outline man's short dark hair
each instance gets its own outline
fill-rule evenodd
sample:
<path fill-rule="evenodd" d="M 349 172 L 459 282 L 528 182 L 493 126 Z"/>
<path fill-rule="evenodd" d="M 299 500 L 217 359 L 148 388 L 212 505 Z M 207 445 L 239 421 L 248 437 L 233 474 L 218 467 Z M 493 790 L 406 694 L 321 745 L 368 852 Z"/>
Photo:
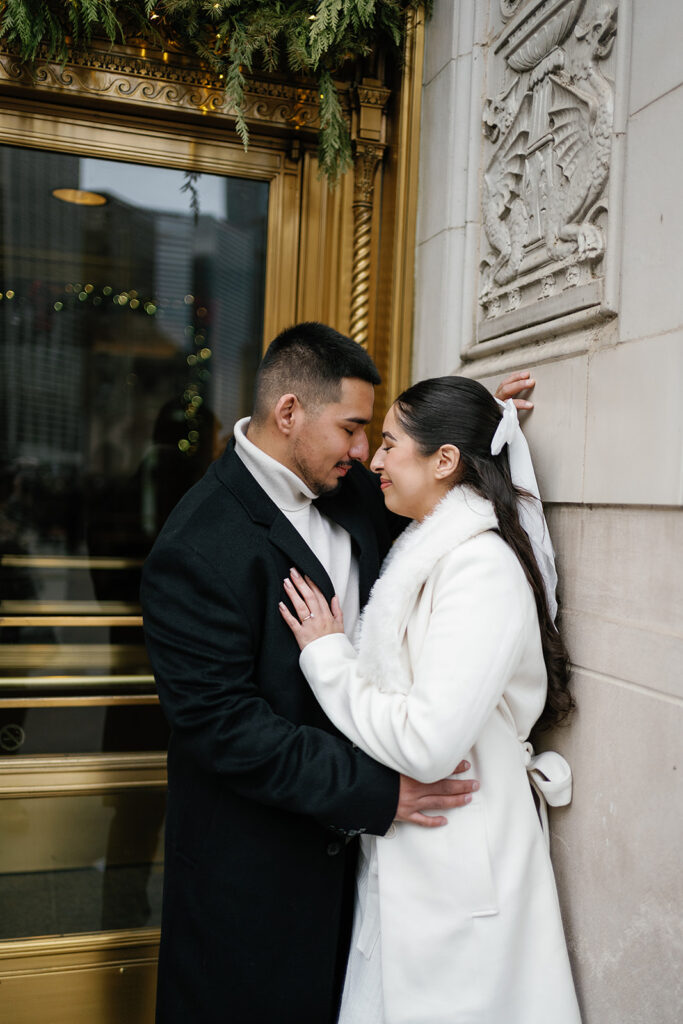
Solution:
<path fill-rule="evenodd" d="M 328 326 L 315 322 L 305 322 L 286 329 L 272 341 L 265 354 L 257 372 L 255 387 L 253 419 L 262 423 L 281 395 L 291 393 L 296 395 L 303 407 L 313 408 L 337 401 L 341 395 L 341 381 L 345 378 L 355 378 L 377 385 L 381 378 L 369 354 L 359 344 Z"/>

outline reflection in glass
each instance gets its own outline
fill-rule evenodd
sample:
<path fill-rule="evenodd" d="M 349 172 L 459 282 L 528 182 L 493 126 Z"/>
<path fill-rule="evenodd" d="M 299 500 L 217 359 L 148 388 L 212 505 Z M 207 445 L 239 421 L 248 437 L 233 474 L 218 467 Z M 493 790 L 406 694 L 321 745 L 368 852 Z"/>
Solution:
<path fill-rule="evenodd" d="M 159 927 L 162 885 L 164 790 L 147 788 L 102 794 L 21 798 L 0 801 L 0 907 L 0 940 L 35 936 L 142 927 Z"/>
<path fill-rule="evenodd" d="M 63 706 L 3 707 L 0 703 L 0 762 L 5 758 L 30 755 L 84 754 L 165 751 L 167 747 L 169 730 L 158 703 L 149 705 Z"/>
<path fill-rule="evenodd" d="M 268 183 L 199 174 L 189 190 L 182 171 L 1 146 L 0 165 L 0 692 L 152 687 L 142 639 L 137 596 L 141 563 L 171 509 L 220 451 L 236 419 L 248 412 L 262 334 Z M 93 207 L 55 198 L 54 189 L 95 193 L 107 201 Z"/>

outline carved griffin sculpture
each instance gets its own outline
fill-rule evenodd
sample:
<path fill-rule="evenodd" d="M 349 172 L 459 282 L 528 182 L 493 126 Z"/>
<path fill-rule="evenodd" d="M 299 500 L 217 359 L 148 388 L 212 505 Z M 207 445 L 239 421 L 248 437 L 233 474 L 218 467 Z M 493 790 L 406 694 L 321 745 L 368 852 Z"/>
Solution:
<path fill-rule="evenodd" d="M 601 229 L 590 221 L 590 213 L 594 203 L 599 199 L 608 176 L 613 115 L 613 87 L 599 69 L 597 61 L 606 57 L 612 46 L 616 31 L 616 12 L 604 4 L 591 22 L 580 22 L 575 29 L 575 36 L 587 44 L 588 57 L 578 61 L 574 72 L 569 74 L 560 72 L 552 76 L 558 101 L 550 111 L 550 125 L 554 140 L 554 155 L 562 174 L 548 197 L 545 237 L 546 248 L 554 259 L 559 259 L 575 250 L 589 258 L 597 258 L 605 250 Z"/>
<path fill-rule="evenodd" d="M 552 261 L 577 253 L 580 259 L 596 259 L 604 250 L 603 234 L 593 219 L 608 176 L 613 115 L 613 87 L 597 64 L 609 54 L 616 34 L 616 14 L 613 5 L 599 5 L 592 17 L 578 23 L 574 31 L 579 47 L 568 69 L 565 51 L 557 46 L 530 74 L 526 91 L 516 106 L 516 83 L 486 104 L 484 111 L 484 132 L 497 147 L 483 177 L 482 215 L 485 234 L 493 252 L 483 268 L 482 299 L 496 287 L 505 285 L 519 276 L 532 228 Z M 535 90 L 546 89 L 545 140 L 530 146 L 531 124 L 538 134 L 538 119 L 534 105 Z M 536 151 L 535 173 L 530 172 L 530 149 Z M 535 215 L 541 223 L 531 224 Z"/>

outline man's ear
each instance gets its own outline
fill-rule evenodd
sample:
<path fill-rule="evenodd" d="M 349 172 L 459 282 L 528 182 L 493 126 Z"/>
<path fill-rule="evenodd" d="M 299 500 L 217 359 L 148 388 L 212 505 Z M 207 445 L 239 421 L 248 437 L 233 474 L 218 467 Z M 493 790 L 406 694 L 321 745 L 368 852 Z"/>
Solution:
<path fill-rule="evenodd" d="M 435 466 L 435 478 L 438 480 L 445 480 L 452 476 L 457 470 L 460 460 L 460 451 L 456 446 L 449 444 L 441 446 L 436 454 L 437 458 Z"/>
<path fill-rule="evenodd" d="M 278 430 L 284 435 L 289 436 L 294 426 L 302 411 L 302 408 L 298 399 L 295 394 L 289 393 L 280 397 L 274 409 L 273 415 Z"/>

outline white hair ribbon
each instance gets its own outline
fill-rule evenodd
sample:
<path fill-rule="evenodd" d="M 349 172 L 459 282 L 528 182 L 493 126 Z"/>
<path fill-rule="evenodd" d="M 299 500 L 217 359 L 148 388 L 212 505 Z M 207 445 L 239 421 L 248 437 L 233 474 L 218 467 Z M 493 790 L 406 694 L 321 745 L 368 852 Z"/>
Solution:
<path fill-rule="evenodd" d="M 554 552 L 542 507 L 539 490 L 527 442 L 520 428 L 516 408 L 511 398 L 504 403 L 497 400 L 503 411 L 503 415 L 491 442 L 491 454 L 497 456 L 507 442 L 511 476 L 513 484 L 533 496 L 519 499 L 518 508 L 520 523 L 528 536 L 540 571 L 543 577 L 549 609 L 553 620 L 557 613 L 557 602 L 556 597 L 557 577 Z"/>
<path fill-rule="evenodd" d="M 499 403 L 503 410 L 503 414 L 491 442 L 491 454 L 495 456 L 499 454 L 505 444 L 511 444 L 519 428 L 517 410 L 512 399 L 508 399 L 505 403 Z"/>

